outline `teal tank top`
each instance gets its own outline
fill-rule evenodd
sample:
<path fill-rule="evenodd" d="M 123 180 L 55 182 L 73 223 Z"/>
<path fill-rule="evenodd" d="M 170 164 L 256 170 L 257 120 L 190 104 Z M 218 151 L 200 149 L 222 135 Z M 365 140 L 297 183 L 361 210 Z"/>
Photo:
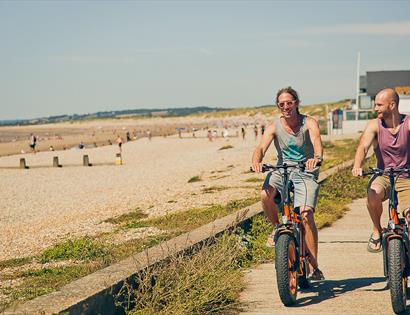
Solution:
<path fill-rule="evenodd" d="M 308 127 L 307 129 L 306 124 L 306 116 L 302 114 L 302 125 L 300 129 L 297 134 L 291 134 L 286 131 L 283 126 L 280 118 L 275 118 L 273 122 L 274 122 L 275 126 L 275 132 L 274 143 L 277 153 L 277 164 L 282 165 L 285 161 L 289 164 L 307 159 L 314 158 L 314 152 L 313 145 L 310 139 Z"/>

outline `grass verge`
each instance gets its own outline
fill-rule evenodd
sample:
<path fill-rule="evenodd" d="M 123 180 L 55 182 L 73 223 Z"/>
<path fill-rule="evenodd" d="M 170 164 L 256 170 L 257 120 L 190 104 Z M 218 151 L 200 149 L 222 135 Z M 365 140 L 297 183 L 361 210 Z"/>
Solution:
<path fill-rule="evenodd" d="M 106 221 L 116 225 L 122 230 L 141 227 L 157 227 L 163 231 L 159 234 L 141 239 L 135 239 L 116 245 L 105 242 L 111 235 L 104 235 L 99 238 L 85 237 L 66 241 L 44 251 L 39 255 L 35 257 L 8 260 L 0 262 L 0 270 L 24 266 L 31 262 L 35 262 L 35 267 L 28 266 L 24 271 L 14 271 L 1 276 L 1 281 L 19 282 L 11 287 L 0 287 L 0 312 L 13 303 L 27 300 L 55 291 L 70 282 L 123 259 L 133 254 L 154 246 L 171 238 L 243 208 L 256 202 L 256 198 L 248 198 L 229 202 L 224 205 L 216 205 L 200 208 L 193 208 L 183 212 L 170 214 L 166 216 L 146 220 L 141 210 L 137 209 L 132 212 Z"/>
<path fill-rule="evenodd" d="M 328 141 L 324 141 L 323 146 L 325 154 L 325 158 L 322 166 L 321 171 L 331 168 L 344 162 L 350 160 L 354 158 L 355 152 L 352 148 L 357 148 L 358 143 L 360 139 L 342 139 L 344 140 Z"/>

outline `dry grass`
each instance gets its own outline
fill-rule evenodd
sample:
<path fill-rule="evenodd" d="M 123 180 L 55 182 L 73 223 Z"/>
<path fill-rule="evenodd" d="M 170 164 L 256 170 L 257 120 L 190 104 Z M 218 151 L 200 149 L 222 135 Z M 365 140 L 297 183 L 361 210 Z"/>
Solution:
<path fill-rule="evenodd" d="M 243 289 L 244 284 L 240 267 L 240 259 L 244 254 L 246 249 L 242 245 L 238 237 L 226 234 L 214 244 L 207 244 L 196 254 L 190 257 L 176 256 L 170 257 L 170 263 L 160 269 L 156 268 L 141 275 L 138 280 L 139 286 L 134 294 L 138 297 L 135 300 L 136 306 L 129 314 L 137 315 L 172 314 L 220 314 L 228 307 L 232 306 L 237 298 L 237 294 Z"/>
<path fill-rule="evenodd" d="M 257 115 L 261 115 L 267 117 L 272 117 L 278 114 L 280 112 L 275 105 L 263 105 L 265 106 L 239 108 L 223 111 L 204 114 L 193 114 L 192 116 L 198 116 L 206 118 L 223 118 L 239 116 L 248 116 L 253 117 Z M 341 100 L 341 101 L 329 103 L 319 104 L 314 104 L 300 107 L 301 113 L 310 115 L 316 117 L 320 119 L 326 119 L 326 107 L 330 111 L 336 108 L 343 108 L 348 104 L 348 100 Z"/>

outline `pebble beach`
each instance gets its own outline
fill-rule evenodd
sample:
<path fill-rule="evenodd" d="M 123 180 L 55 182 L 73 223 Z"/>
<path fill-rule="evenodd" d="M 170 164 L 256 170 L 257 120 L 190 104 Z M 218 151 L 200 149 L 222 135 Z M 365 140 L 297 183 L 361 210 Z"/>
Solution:
<path fill-rule="evenodd" d="M 231 135 L 228 139 L 218 138 L 211 142 L 207 139 L 205 131 L 198 132 L 196 138 L 186 133 L 181 139 L 176 135 L 165 137 L 153 137 L 151 141 L 146 138 L 124 143 L 122 151 L 122 165 L 115 165 L 115 156 L 119 151 L 117 145 L 110 145 L 92 148 L 13 155 L 0 157 L 0 232 L 0 260 L 34 255 L 46 248 L 70 238 L 109 232 L 115 227 L 103 221 L 140 208 L 150 216 L 160 216 L 173 211 L 181 211 L 192 208 L 225 203 L 231 200 L 240 199 L 255 195 L 255 185 L 251 186 L 245 182 L 246 178 L 257 176 L 248 172 L 252 155 L 256 142 L 252 129 L 249 125 L 245 140 L 235 135 L 235 130 L 230 130 Z M 205 187 L 221 186 L 227 188 L 212 194 L 202 192 Z M 89 167 L 82 166 L 82 158 L 86 153 L 93 166 Z M 52 168 L 53 156 L 58 156 L 62 168 Z M 18 169 L 20 157 L 25 159 L 29 169 Z M 194 183 L 188 183 L 189 178 L 199 175 L 202 180 Z M 272 161 L 273 153 L 268 153 L 267 159 Z M 233 148 L 219 150 L 228 144 Z"/>

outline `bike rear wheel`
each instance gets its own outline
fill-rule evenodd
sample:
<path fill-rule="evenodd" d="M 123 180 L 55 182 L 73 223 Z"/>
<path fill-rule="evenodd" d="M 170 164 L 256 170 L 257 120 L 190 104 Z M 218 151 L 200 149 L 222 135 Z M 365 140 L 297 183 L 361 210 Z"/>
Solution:
<path fill-rule="evenodd" d="M 405 271 L 405 258 L 403 248 L 402 240 L 398 238 L 393 238 L 388 241 L 387 252 L 389 278 L 389 282 L 393 311 L 397 314 L 404 312 L 406 308 L 407 278 Z"/>
<path fill-rule="evenodd" d="M 293 237 L 287 234 L 281 234 L 276 242 L 275 251 L 275 262 L 277 281 L 278 289 L 280 298 L 282 302 L 285 306 L 289 306 L 295 304 L 297 295 L 297 257 L 298 257 L 296 249 L 295 241 Z"/>

